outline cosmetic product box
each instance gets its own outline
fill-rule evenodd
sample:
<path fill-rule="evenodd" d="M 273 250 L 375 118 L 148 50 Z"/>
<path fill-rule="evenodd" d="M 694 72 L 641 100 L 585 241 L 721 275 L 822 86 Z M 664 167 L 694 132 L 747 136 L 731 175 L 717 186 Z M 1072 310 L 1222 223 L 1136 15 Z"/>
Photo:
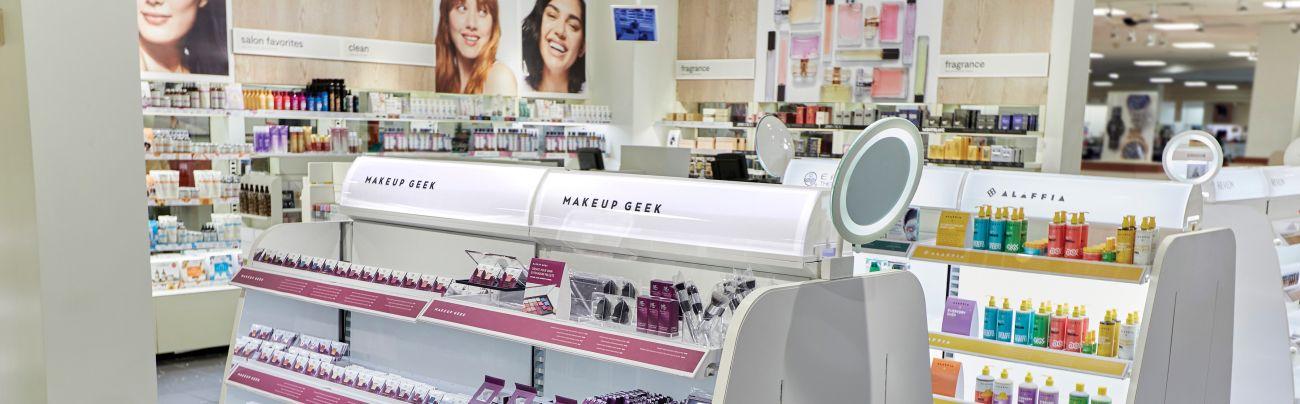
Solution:
<path fill-rule="evenodd" d="M 1022 114 L 1016 114 L 1012 116 L 1012 131 L 1026 131 L 1026 116 Z"/>

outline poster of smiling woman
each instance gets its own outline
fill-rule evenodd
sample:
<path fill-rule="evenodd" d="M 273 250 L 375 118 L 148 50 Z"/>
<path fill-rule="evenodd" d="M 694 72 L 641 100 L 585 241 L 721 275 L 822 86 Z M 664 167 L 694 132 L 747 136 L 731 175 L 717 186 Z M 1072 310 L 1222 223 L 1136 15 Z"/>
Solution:
<path fill-rule="evenodd" d="M 586 52 L 587 9 L 585 0 L 440 0 L 436 8 L 435 36 L 436 60 L 436 90 L 442 93 L 535 96 L 549 98 L 587 98 Z"/>
<path fill-rule="evenodd" d="M 136 0 L 139 49 L 139 61 L 142 79 L 196 80 L 229 81 L 232 69 L 229 42 L 229 5 L 227 0 Z"/>
<path fill-rule="evenodd" d="M 585 97 L 587 80 L 586 72 L 587 30 L 588 11 L 585 0 L 521 0 L 521 10 L 526 10 L 521 22 L 523 81 L 527 92 L 538 93 L 545 96 L 556 96 Z"/>

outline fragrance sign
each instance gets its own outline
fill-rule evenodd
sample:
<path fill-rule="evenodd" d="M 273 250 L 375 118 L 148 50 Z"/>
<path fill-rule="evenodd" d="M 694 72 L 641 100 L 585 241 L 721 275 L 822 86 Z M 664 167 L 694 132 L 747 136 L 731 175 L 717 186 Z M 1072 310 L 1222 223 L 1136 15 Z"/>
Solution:
<path fill-rule="evenodd" d="M 239 28 L 233 28 L 233 53 L 238 54 L 347 61 L 434 67 L 436 56 L 434 45 L 430 44 L 369 39 Z"/>
<path fill-rule="evenodd" d="M 948 54 L 939 56 L 938 77 L 949 78 L 974 77 L 1047 77 L 1048 70 L 1049 54 L 1045 53 L 1005 53 L 1001 54 Z"/>
<path fill-rule="evenodd" d="M 679 80 L 715 80 L 738 79 L 754 79 L 755 59 L 712 59 L 710 60 L 677 60 L 675 78 Z"/>

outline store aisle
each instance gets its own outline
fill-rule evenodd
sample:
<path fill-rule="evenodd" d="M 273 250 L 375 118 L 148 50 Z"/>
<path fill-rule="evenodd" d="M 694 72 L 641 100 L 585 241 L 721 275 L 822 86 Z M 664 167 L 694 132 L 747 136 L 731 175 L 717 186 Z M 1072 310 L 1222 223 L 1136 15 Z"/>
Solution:
<path fill-rule="evenodd" d="M 158 404 L 206 404 L 219 402 L 223 368 L 227 353 L 227 347 L 218 348 L 177 355 L 158 356 L 157 366 Z"/>

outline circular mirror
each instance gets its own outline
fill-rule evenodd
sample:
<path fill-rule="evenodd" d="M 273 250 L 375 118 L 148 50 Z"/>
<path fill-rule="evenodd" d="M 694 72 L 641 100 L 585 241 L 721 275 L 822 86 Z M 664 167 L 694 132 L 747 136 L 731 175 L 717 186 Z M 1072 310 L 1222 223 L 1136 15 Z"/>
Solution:
<path fill-rule="evenodd" d="M 917 129 L 911 122 L 901 118 L 888 118 L 876 122 L 865 129 L 847 151 L 839 164 L 832 189 L 831 218 L 836 228 L 844 239 L 854 244 L 864 244 L 882 237 L 907 211 L 920 180 L 922 167 L 922 143 Z"/>
<path fill-rule="evenodd" d="M 1192 130 L 1180 133 L 1166 143 L 1163 153 L 1162 164 L 1165 172 L 1170 179 L 1179 182 L 1193 184 L 1202 184 L 1212 179 L 1222 166 L 1223 152 L 1216 138 L 1203 131 Z"/>
<path fill-rule="evenodd" d="M 790 162 L 795 157 L 795 147 L 793 137 L 791 133 L 780 119 L 773 115 L 766 115 L 759 120 L 756 126 L 756 139 L 755 148 L 758 159 L 762 167 L 773 177 L 779 177 L 783 176 Z"/>

